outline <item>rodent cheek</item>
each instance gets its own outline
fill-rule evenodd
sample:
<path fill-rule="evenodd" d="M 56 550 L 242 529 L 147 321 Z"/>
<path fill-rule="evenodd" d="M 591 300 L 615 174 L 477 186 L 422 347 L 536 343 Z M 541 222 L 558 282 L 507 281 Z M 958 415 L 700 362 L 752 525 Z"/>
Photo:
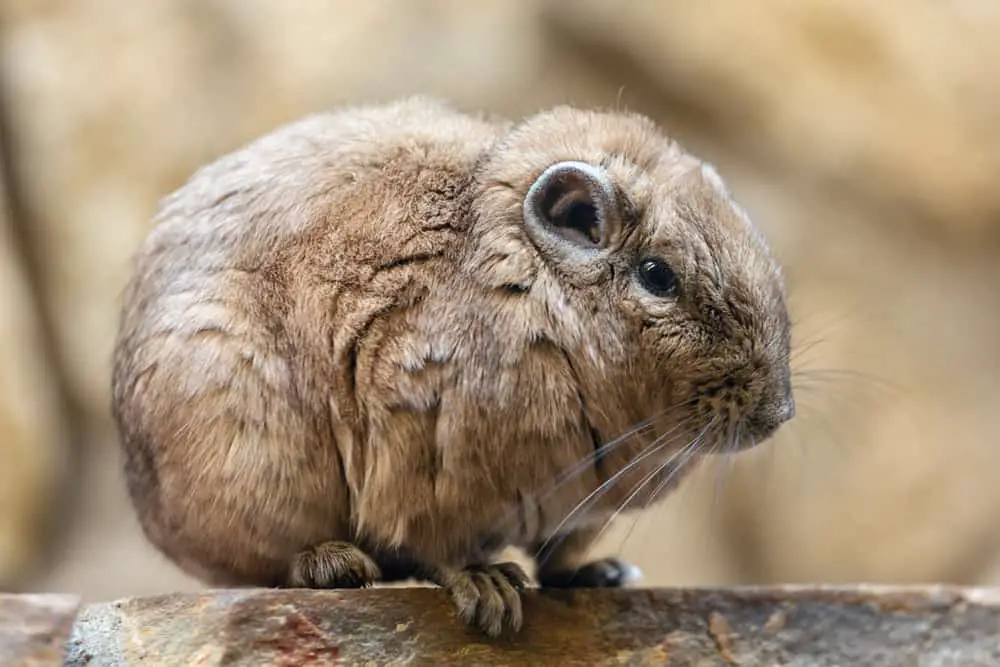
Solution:
<path fill-rule="evenodd" d="M 632 306 L 632 310 L 642 314 L 649 319 L 663 319 L 669 317 L 677 312 L 678 304 L 677 299 L 660 297 L 651 294 L 640 286 L 633 279 L 625 296 L 624 302 Z"/>
<path fill-rule="evenodd" d="M 499 228 L 485 233 L 474 246 L 471 252 L 467 255 L 465 263 L 474 274 L 478 274 L 485 284 L 491 288 L 502 288 L 513 285 L 528 290 L 537 278 L 539 267 L 539 258 L 524 239 L 517 236 L 513 230 L 505 228 Z"/>

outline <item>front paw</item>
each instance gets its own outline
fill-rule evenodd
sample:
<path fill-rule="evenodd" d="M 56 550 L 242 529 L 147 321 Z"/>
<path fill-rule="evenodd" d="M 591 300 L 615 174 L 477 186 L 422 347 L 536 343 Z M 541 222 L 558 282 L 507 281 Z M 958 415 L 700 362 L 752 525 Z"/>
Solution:
<path fill-rule="evenodd" d="M 370 586 L 381 578 L 380 568 L 369 555 L 350 542 L 332 541 L 324 543 L 300 553 L 295 557 L 289 569 L 288 582 L 291 587 L 332 589 L 339 588 L 362 588 Z"/>
<path fill-rule="evenodd" d="M 553 572 L 544 572 L 539 575 L 539 583 L 541 587 L 556 588 L 613 588 L 622 587 L 641 578 L 642 574 L 639 568 L 617 558 L 610 557 L 598 560 L 585 564 L 576 569 Z"/>
<path fill-rule="evenodd" d="M 447 575 L 440 583 L 448 592 L 457 608 L 459 618 L 467 624 L 478 628 L 491 638 L 499 636 L 505 626 L 517 633 L 521 628 L 523 619 L 520 593 L 529 581 L 529 577 L 519 565 L 509 562 L 492 565 L 473 567 Z"/>

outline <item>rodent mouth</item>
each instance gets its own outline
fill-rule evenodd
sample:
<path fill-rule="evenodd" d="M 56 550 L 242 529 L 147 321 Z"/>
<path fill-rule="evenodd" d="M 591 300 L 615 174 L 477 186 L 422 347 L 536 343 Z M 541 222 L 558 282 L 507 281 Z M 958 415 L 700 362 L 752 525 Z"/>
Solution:
<path fill-rule="evenodd" d="M 741 421 L 736 426 L 722 429 L 717 436 L 714 446 L 707 449 L 711 452 L 724 455 L 742 452 L 754 449 L 769 441 L 780 432 L 782 427 L 787 419 L 779 420 L 759 420 L 752 417 Z"/>

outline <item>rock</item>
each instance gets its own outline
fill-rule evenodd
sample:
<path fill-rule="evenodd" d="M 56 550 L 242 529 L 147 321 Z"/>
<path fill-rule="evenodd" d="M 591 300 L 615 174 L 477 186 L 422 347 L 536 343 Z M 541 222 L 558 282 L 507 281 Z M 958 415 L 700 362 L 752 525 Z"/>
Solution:
<path fill-rule="evenodd" d="M 60 499 L 66 465 L 67 445 L 60 407 L 57 384 L 54 380 L 48 352 L 41 342 L 41 329 L 24 266 L 16 246 L 6 194 L 0 181 L 0 462 L 0 589 L 9 589 L 40 569 L 56 504 Z"/>
<path fill-rule="evenodd" d="M 66 664 L 75 667 L 91 664 L 310 665 L 466 664 L 487 665 L 782 665 L 900 667 L 919 664 L 931 667 L 983 667 L 1000 662 L 1000 592 L 938 588 L 785 588 L 602 590 L 525 592 L 523 631 L 491 641 L 459 622 L 446 592 L 430 588 L 378 589 L 347 591 L 230 590 L 139 598 L 86 606 L 79 616 L 70 641 Z"/>
<path fill-rule="evenodd" d="M 63 664 L 70 633 L 79 607 L 79 600 L 76 596 L 60 595 L 13 595 L 0 593 L 0 663 L 6 667 L 54 667 Z"/>

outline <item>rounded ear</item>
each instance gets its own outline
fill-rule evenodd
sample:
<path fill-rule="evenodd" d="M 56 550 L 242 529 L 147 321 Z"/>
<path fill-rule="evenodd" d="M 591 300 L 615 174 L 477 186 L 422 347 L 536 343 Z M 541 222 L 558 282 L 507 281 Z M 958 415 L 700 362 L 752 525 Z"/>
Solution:
<path fill-rule="evenodd" d="M 524 218 L 527 230 L 536 242 L 554 250 L 572 248 L 585 251 L 603 249 L 614 236 L 614 227 L 618 222 L 614 189 L 606 173 L 598 167 L 579 161 L 563 161 L 548 167 L 530 187 L 524 201 Z"/>

